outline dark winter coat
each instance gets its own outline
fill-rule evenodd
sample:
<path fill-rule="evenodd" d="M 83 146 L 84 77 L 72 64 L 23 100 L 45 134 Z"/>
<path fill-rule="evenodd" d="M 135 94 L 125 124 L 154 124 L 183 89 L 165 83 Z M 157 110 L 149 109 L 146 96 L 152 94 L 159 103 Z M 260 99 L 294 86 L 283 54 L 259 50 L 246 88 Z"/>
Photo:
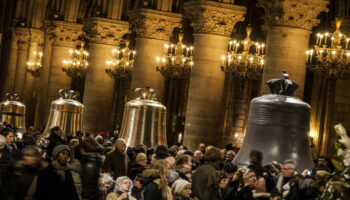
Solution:
<path fill-rule="evenodd" d="M 66 141 L 57 135 L 55 134 L 51 134 L 48 139 L 49 140 L 49 144 L 47 148 L 47 155 L 50 157 L 52 157 L 52 154 L 53 150 L 57 145 L 64 144 L 66 145 Z"/>
<path fill-rule="evenodd" d="M 170 196 L 168 199 L 163 197 L 161 188 L 159 184 L 161 184 L 159 180 L 159 171 L 157 170 L 152 169 L 148 169 L 143 172 L 143 176 L 144 180 L 143 182 L 144 192 L 143 191 L 144 200 L 170 200 L 171 196 L 172 198 L 171 192 L 169 187 L 168 196 Z"/>
<path fill-rule="evenodd" d="M 0 200 L 3 200 L 9 195 L 11 184 L 14 168 L 14 164 L 12 159 L 9 155 L 8 153 L 3 150 L 1 153 L 0 164 Z"/>
<path fill-rule="evenodd" d="M 237 199 L 242 200 L 254 200 L 253 195 L 253 188 L 250 186 L 243 186 L 245 187 L 241 188 L 241 190 L 239 190 L 237 195 Z"/>
<path fill-rule="evenodd" d="M 206 189 L 201 199 L 202 200 L 224 200 L 223 193 L 218 191 L 219 190 L 216 190 L 212 188 L 207 188 L 209 189 Z"/>
<path fill-rule="evenodd" d="M 143 187 L 139 188 L 133 187 L 131 193 L 131 195 L 137 199 L 137 200 L 141 200 L 145 199 L 143 197 L 143 192 L 144 188 Z"/>
<path fill-rule="evenodd" d="M 129 159 L 127 155 L 128 154 L 122 153 L 117 149 L 114 149 L 114 150 L 108 153 L 105 160 L 103 167 L 103 171 L 112 173 L 114 178 L 115 179 L 120 176 L 125 176 L 127 175 Z"/>
<path fill-rule="evenodd" d="M 139 164 L 134 162 L 130 162 L 129 165 L 128 170 L 129 168 L 128 177 L 132 180 L 134 180 L 136 175 L 142 173 L 146 168 L 143 166 Z"/>
<path fill-rule="evenodd" d="M 102 153 L 104 151 L 104 147 L 98 143 L 95 139 L 91 137 L 87 137 L 83 142 L 82 145 L 82 149 L 81 149 L 83 153 Z"/>
<path fill-rule="evenodd" d="M 49 164 L 46 168 L 41 171 L 38 177 L 37 187 L 36 194 L 36 200 L 81 200 L 82 188 L 81 181 L 79 173 L 80 164 L 74 162 L 74 166 L 69 164 L 65 167 L 61 168 L 55 166 L 54 161 Z M 64 179 L 61 178 L 60 173 L 61 171 Z"/>
<path fill-rule="evenodd" d="M 196 197 L 200 199 L 202 199 L 208 185 L 209 176 L 214 173 L 217 171 L 215 170 L 219 170 L 219 167 L 213 163 L 206 163 L 198 168 L 195 172 L 192 177 L 192 190 L 194 197 Z"/>

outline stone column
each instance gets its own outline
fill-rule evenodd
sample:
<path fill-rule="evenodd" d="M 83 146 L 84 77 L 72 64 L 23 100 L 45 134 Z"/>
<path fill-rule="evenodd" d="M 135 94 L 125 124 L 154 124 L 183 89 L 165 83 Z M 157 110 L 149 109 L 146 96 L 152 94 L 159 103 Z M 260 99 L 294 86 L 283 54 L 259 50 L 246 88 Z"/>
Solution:
<path fill-rule="evenodd" d="M 264 66 L 264 73 L 262 79 L 261 90 L 260 94 L 266 94 L 270 92 L 266 84 L 267 81 L 280 75 L 283 70 L 287 71 L 291 80 L 292 80 L 299 84 L 299 88 L 295 94 L 296 97 L 303 98 L 306 71 L 306 67 L 305 63 L 307 58 L 305 53 L 309 47 L 309 37 L 311 32 L 311 28 L 319 23 L 319 19 L 316 19 L 319 13 L 327 10 L 326 6 L 330 2 L 327 0 L 312 1 L 306 0 L 258 0 L 258 6 L 263 7 L 265 11 L 265 22 L 267 26 L 266 57 L 266 63 Z"/>
<path fill-rule="evenodd" d="M 18 94 L 21 98 L 22 101 L 23 99 L 24 89 L 26 70 L 26 65 L 28 52 L 29 36 L 29 32 L 28 28 L 20 28 L 18 27 L 14 29 L 18 39 L 17 43 L 18 47 L 17 56 L 17 61 L 15 77 L 14 88 L 14 92 Z"/>
<path fill-rule="evenodd" d="M 47 101 L 48 86 L 51 61 L 52 45 L 53 40 L 52 39 L 52 31 L 50 31 L 54 28 L 52 27 L 50 22 L 45 20 L 44 25 L 44 35 L 45 33 L 44 40 L 43 50 L 42 67 L 40 73 L 39 85 L 38 88 L 38 98 L 36 106 L 35 114 L 34 127 L 40 129 L 41 125 L 46 124 L 46 120 L 45 117 L 49 112 L 50 102 Z"/>
<path fill-rule="evenodd" d="M 86 73 L 85 84 L 85 88 L 83 102 L 85 106 L 84 121 L 84 130 L 94 133 L 101 131 L 110 131 L 113 127 L 113 114 L 112 107 L 113 109 L 114 80 L 105 73 L 106 61 L 112 59 L 112 50 L 117 47 L 122 36 L 127 33 L 129 27 L 128 22 L 101 18 L 92 18 L 84 21 L 84 30 L 89 40 L 89 66 Z"/>
<path fill-rule="evenodd" d="M 203 142 L 209 145 L 215 145 L 222 146 L 223 132 L 223 115 L 224 111 L 222 98 L 224 87 L 224 78 L 225 74 L 220 70 L 221 57 L 226 54 L 228 42 L 230 38 L 231 33 L 236 22 L 244 20 L 243 16 L 246 12 L 246 8 L 230 4 L 220 3 L 208 1 L 189 2 L 184 5 L 185 11 L 193 23 L 195 33 L 194 48 L 194 56 L 193 54 L 194 65 L 191 73 L 187 107 L 186 116 L 186 120 L 184 138 L 184 144 L 191 149 L 196 148 L 199 143 Z"/>
<path fill-rule="evenodd" d="M 70 89 L 71 83 L 71 79 L 66 73 L 61 70 L 63 66 L 62 61 L 68 57 L 70 49 L 75 49 L 78 42 L 79 36 L 82 35 L 82 24 L 71 23 L 67 22 L 57 21 L 52 21 L 52 29 L 50 30 L 54 41 L 53 41 L 50 66 L 47 90 L 47 96 L 46 101 L 43 105 L 50 105 L 52 101 L 59 97 L 58 90 L 61 89 Z M 49 113 L 48 109 L 45 114 L 44 121 L 45 123 Z"/>
<path fill-rule="evenodd" d="M 156 57 L 161 56 L 164 51 L 164 45 L 169 42 L 169 40 L 175 27 L 180 27 L 181 15 L 162 11 L 146 9 L 140 9 L 129 12 L 129 20 L 132 30 L 136 32 L 136 55 L 134 65 L 134 69 L 132 74 L 131 89 L 149 87 L 159 90 L 160 94 L 158 100 L 161 102 L 164 84 L 164 79 L 160 73 L 156 69 Z"/>
<path fill-rule="evenodd" d="M 16 72 L 17 58 L 17 51 L 18 53 L 17 46 L 18 39 L 14 29 L 13 31 L 12 29 L 11 42 L 9 55 L 9 59 L 7 67 L 6 76 L 5 75 L 6 80 L 5 81 L 5 85 L 3 86 L 1 91 L 5 91 L 1 94 L 1 97 L 5 97 L 3 96 L 7 93 L 13 93 L 14 89 L 14 85 Z"/>

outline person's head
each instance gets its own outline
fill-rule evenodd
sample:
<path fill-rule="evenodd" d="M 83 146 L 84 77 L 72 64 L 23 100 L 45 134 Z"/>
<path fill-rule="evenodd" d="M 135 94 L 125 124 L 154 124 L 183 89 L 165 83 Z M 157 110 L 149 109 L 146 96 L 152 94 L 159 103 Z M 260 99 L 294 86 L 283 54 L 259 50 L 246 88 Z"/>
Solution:
<path fill-rule="evenodd" d="M 35 145 L 35 140 L 34 136 L 30 133 L 26 133 L 24 134 L 23 135 L 23 145 Z"/>
<path fill-rule="evenodd" d="M 146 154 L 142 153 L 138 153 L 135 158 L 135 162 L 140 165 L 145 166 L 147 165 L 147 159 Z"/>
<path fill-rule="evenodd" d="M 199 162 L 202 157 L 203 154 L 202 153 L 200 150 L 196 150 L 194 153 L 193 159 L 195 162 Z"/>
<path fill-rule="evenodd" d="M 282 167 L 281 171 L 284 177 L 292 177 L 294 174 L 296 170 L 296 165 L 294 161 L 292 160 L 287 160 L 282 163 Z"/>
<path fill-rule="evenodd" d="M 188 180 L 191 180 L 192 178 L 192 168 L 190 166 L 186 165 L 180 165 L 176 166 L 176 169 L 179 174 L 182 174 L 188 178 Z"/>
<path fill-rule="evenodd" d="M 130 194 L 131 194 L 131 190 L 133 186 L 132 180 L 126 176 L 121 176 L 116 179 L 116 184 L 114 190 L 116 193 L 117 191 L 124 192 Z"/>
<path fill-rule="evenodd" d="M 142 144 L 138 144 L 135 148 L 135 152 L 136 154 L 140 153 L 144 153 L 145 154 L 146 153 L 146 149 L 147 149 L 146 145 Z"/>
<path fill-rule="evenodd" d="M 134 187 L 139 188 L 141 188 L 142 187 L 143 177 L 141 173 L 139 174 L 137 174 L 134 179 L 133 183 Z"/>
<path fill-rule="evenodd" d="M 226 154 L 225 158 L 226 162 L 231 162 L 234 158 L 236 154 L 235 153 L 233 150 L 228 150 L 226 153 Z"/>
<path fill-rule="evenodd" d="M 52 155 L 55 160 L 57 165 L 62 166 L 66 166 L 67 164 L 70 160 L 71 152 L 70 148 L 66 145 L 57 145 L 53 150 L 53 151 Z"/>
<path fill-rule="evenodd" d="M 189 149 L 185 146 L 184 145 L 180 145 L 179 150 L 179 151 L 183 150 L 187 150 Z"/>
<path fill-rule="evenodd" d="M 5 137 L 2 135 L 0 135 L 0 151 L 2 151 L 5 147 L 7 145 L 7 141 Z"/>
<path fill-rule="evenodd" d="M 32 167 L 36 166 L 40 163 L 41 159 L 41 155 L 37 147 L 33 146 L 28 146 L 22 150 L 24 164 L 28 166 L 32 166 Z"/>
<path fill-rule="evenodd" d="M 261 151 L 257 150 L 251 150 L 249 154 L 249 160 L 251 164 L 259 164 L 261 165 L 263 157 L 263 153 Z"/>
<path fill-rule="evenodd" d="M 191 189 L 191 183 L 185 180 L 183 180 L 179 179 L 173 183 L 172 188 L 171 188 L 176 197 L 181 197 L 181 199 L 185 199 L 189 198 L 192 192 Z"/>
<path fill-rule="evenodd" d="M 217 147 L 213 147 L 209 149 L 204 156 L 204 158 L 208 161 L 215 163 L 219 162 L 223 160 L 223 156 L 220 150 L 221 149 L 215 148 Z"/>
<path fill-rule="evenodd" d="M 176 165 L 186 165 L 190 167 L 192 167 L 192 158 L 189 156 L 184 154 L 180 156 L 179 156 L 176 161 Z"/>
<path fill-rule="evenodd" d="M 81 140 L 82 140 L 82 139 L 84 135 L 83 131 L 81 130 L 80 130 L 76 132 L 76 137 L 75 135 L 76 139 Z"/>
<path fill-rule="evenodd" d="M 111 175 L 107 173 L 102 173 L 101 175 L 100 173 L 99 182 L 99 186 L 100 190 L 104 191 L 108 190 L 111 186 L 113 181 L 113 179 Z"/>
<path fill-rule="evenodd" d="M 243 174 L 243 179 L 244 183 L 246 186 L 249 185 L 253 187 L 257 184 L 257 178 L 255 172 L 249 169 Z"/>
<path fill-rule="evenodd" d="M 221 171 L 216 171 L 216 172 L 210 175 L 208 181 L 208 187 L 216 190 L 220 189 L 225 189 L 229 181 L 226 176 L 226 173 Z"/>
<path fill-rule="evenodd" d="M 174 157 L 170 156 L 165 159 L 167 161 L 168 165 L 168 169 L 174 169 L 176 164 L 176 159 Z"/>
<path fill-rule="evenodd" d="M 14 141 L 15 137 L 14 139 L 14 130 L 10 128 L 5 128 L 1 131 L 1 135 L 3 135 L 6 139 L 7 145 L 11 145 Z"/>
<path fill-rule="evenodd" d="M 204 143 L 200 143 L 198 147 L 200 151 L 204 154 L 205 154 L 206 145 Z"/>
<path fill-rule="evenodd" d="M 55 134 L 56 135 L 60 137 L 64 136 L 63 135 L 63 132 L 60 126 L 55 126 L 51 128 L 50 131 L 51 135 Z"/>
<path fill-rule="evenodd" d="M 117 139 L 116 143 L 115 141 L 115 146 L 120 152 L 125 153 L 127 148 L 126 145 L 126 141 L 123 139 Z"/>
<path fill-rule="evenodd" d="M 155 159 L 164 159 L 168 157 L 169 156 L 167 147 L 163 146 L 164 145 L 160 145 L 156 147 L 155 154 Z"/>
<path fill-rule="evenodd" d="M 229 177 L 229 179 L 233 177 L 233 176 L 237 170 L 238 169 L 237 165 L 234 164 L 230 162 L 229 162 L 225 164 L 224 169 L 225 172 L 227 176 L 228 179 Z"/>
<path fill-rule="evenodd" d="M 147 149 L 146 153 L 148 161 L 150 162 L 152 159 L 152 157 L 154 153 L 154 148 L 150 148 L 148 149 Z"/>
<path fill-rule="evenodd" d="M 78 147 L 80 142 L 79 141 L 78 139 L 71 139 L 69 142 L 69 147 L 73 149 L 77 148 Z"/>
<path fill-rule="evenodd" d="M 317 164 L 320 165 L 325 165 L 326 166 L 327 165 L 327 161 L 325 156 L 320 156 L 317 161 Z"/>
<path fill-rule="evenodd" d="M 97 135 L 95 138 L 95 139 L 99 144 L 103 145 L 104 140 L 102 136 L 101 135 Z"/>
<path fill-rule="evenodd" d="M 41 133 L 37 131 L 36 132 L 35 131 L 33 135 L 35 140 L 36 141 L 37 141 L 41 139 Z"/>
<path fill-rule="evenodd" d="M 152 161 L 150 168 L 143 171 L 143 177 L 145 178 L 150 177 L 155 178 L 159 178 L 158 188 L 160 188 L 161 189 L 163 198 L 164 198 L 167 196 L 168 192 L 168 185 L 167 178 L 171 177 L 169 176 L 171 175 L 169 170 L 168 169 L 168 165 L 167 161 L 163 159 L 158 159 L 160 160 L 156 160 Z"/>

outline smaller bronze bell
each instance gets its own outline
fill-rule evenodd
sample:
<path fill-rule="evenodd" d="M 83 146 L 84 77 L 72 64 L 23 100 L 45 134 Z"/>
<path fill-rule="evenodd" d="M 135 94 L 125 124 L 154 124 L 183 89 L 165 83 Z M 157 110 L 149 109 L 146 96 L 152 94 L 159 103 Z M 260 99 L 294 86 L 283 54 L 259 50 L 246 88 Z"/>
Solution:
<path fill-rule="evenodd" d="M 19 102 L 19 98 L 18 94 L 14 94 L 12 95 L 8 93 L 6 95 L 6 99 L 5 101 L 0 103 L 1 110 L 1 114 L 0 119 L 1 123 L 7 122 L 11 123 L 16 130 L 16 133 L 22 133 L 22 134 L 26 132 L 25 117 L 25 113 L 26 107 L 23 103 Z"/>
<path fill-rule="evenodd" d="M 72 90 L 59 90 L 60 98 L 52 102 L 51 105 L 50 112 L 47 124 L 46 123 L 46 128 L 43 134 L 44 138 L 50 136 L 50 129 L 55 126 L 60 126 L 64 134 L 65 139 L 67 139 L 67 135 L 70 134 L 75 137 L 76 132 L 83 129 L 83 117 L 84 105 L 76 100 L 78 93 Z"/>
<path fill-rule="evenodd" d="M 120 137 L 126 140 L 128 146 L 134 146 L 140 144 L 144 144 L 149 147 L 153 147 L 156 145 L 167 145 L 166 130 L 166 107 L 157 101 L 156 102 L 157 91 L 153 89 L 147 88 L 137 88 L 135 91 L 137 95 L 137 98 L 133 100 L 126 103 L 125 108 L 121 130 L 121 135 Z"/>

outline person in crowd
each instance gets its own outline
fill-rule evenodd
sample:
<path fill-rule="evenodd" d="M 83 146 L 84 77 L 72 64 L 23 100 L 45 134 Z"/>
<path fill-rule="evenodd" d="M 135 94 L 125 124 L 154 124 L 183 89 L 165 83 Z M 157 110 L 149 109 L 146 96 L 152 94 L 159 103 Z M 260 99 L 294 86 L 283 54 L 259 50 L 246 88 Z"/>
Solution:
<path fill-rule="evenodd" d="M 194 170 L 198 168 L 203 162 L 202 153 L 200 150 L 196 150 L 194 153 L 192 163 L 193 164 L 192 169 Z"/>
<path fill-rule="evenodd" d="M 113 186 L 113 179 L 111 175 L 107 173 L 101 173 L 99 179 L 99 200 L 106 200 L 107 195 L 111 192 L 113 191 L 112 184 Z"/>
<path fill-rule="evenodd" d="M 84 135 L 83 131 L 79 130 L 80 131 L 77 131 L 75 136 L 74 139 L 78 139 L 79 141 L 79 145 L 76 147 L 77 151 L 74 151 L 74 155 L 75 159 L 81 160 L 82 156 L 80 149 L 82 148 L 83 143 L 83 139 Z"/>
<path fill-rule="evenodd" d="M 173 184 L 179 177 L 179 174 L 176 170 L 176 159 L 174 157 L 170 156 L 165 159 L 167 161 L 168 165 L 168 169 L 170 173 L 170 178 L 169 176 L 167 180 L 169 185 Z"/>
<path fill-rule="evenodd" d="M 272 189 L 270 196 L 270 200 L 282 200 L 283 198 L 282 194 L 277 190 L 275 188 L 273 191 Z"/>
<path fill-rule="evenodd" d="M 217 171 L 215 170 L 220 170 L 220 163 L 222 163 L 224 158 L 222 154 L 221 153 L 220 149 L 219 149 L 215 147 L 211 147 L 207 152 L 204 157 L 206 161 L 206 162 L 195 171 L 192 177 L 192 187 L 193 195 L 198 198 L 201 199 L 203 198 L 204 190 L 205 192 L 206 188 L 210 175 L 211 175 Z"/>
<path fill-rule="evenodd" d="M 144 194 L 144 200 L 171 200 L 172 198 L 172 194 L 170 189 L 168 186 L 167 178 L 171 175 L 168 169 L 168 162 L 163 159 L 157 159 L 159 160 L 152 161 L 150 169 L 146 169 L 143 173 L 144 182 L 143 180 L 144 191 L 143 196 Z"/>
<path fill-rule="evenodd" d="M 53 161 L 45 168 L 39 173 L 37 184 L 36 196 L 36 200 L 48 200 L 46 199 L 55 200 L 80 200 L 82 192 L 82 185 L 80 176 L 79 171 L 79 163 L 69 163 L 71 156 L 71 152 L 70 148 L 66 145 L 56 145 L 52 152 Z"/>
<path fill-rule="evenodd" d="M 134 179 L 133 183 L 132 194 L 130 194 L 138 200 L 142 200 L 144 199 L 143 196 L 143 188 L 142 181 L 143 183 L 143 178 L 142 174 L 137 174 Z"/>
<path fill-rule="evenodd" d="M 11 185 L 13 170 L 13 160 L 10 156 L 10 155 L 6 149 L 6 147 L 8 144 L 7 139 L 1 133 L 0 138 L 0 200 L 5 200 L 5 199 L 9 194 Z"/>
<path fill-rule="evenodd" d="M 240 190 L 239 190 L 237 195 L 237 199 L 244 200 L 253 200 L 253 190 L 255 186 L 257 183 L 257 177 L 255 172 L 251 169 L 246 169 L 243 175 L 243 185 Z"/>
<path fill-rule="evenodd" d="M 22 149 L 23 160 L 21 160 L 16 163 L 14 175 L 12 179 L 11 194 L 8 200 L 34 200 L 34 197 L 36 189 L 38 177 L 39 173 L 49 164 L 41 160 L 41 154 L 38 148 L 34 146 L 27 146 Z"/>
<path fill-rule="evenodd" d="M 8 155 L 11 159 L 14 159 L 15 153 L 16 155 L 17 147 L 15 143 L 15 133 L 13 129 L 9 128 L 4 128 L 1 132 L 0 134 L 5 137 L 6 141 L 6 144 L 3 153 Z"/>
<path fill-rule="evenodd" d="M 133 184 L 131 179 L 126 176 L 121 176 L 117 178 L 115 185 L 114 191 L 108 194 L 106 200 L 136 200 L 136 198 L 132 196 L 131 195 L 131 189 L 133 188 Z"/>
<path fill-rule="evenodd" d="M 69 141 L 69 145 L 68 145 L 70 148 L 72 152 L 72 158 L 74 158 L 74 159 L 78 157 L 78 151 L 80 151 L 80 147 L 79 149 L 80 144 L 79 140 L 74 138 Z"/>
<path fill-rule="evenodd" d="M 183 155 L 177 157 L 176 162 L 177 167 L 179 165 L 185 165 L 191 168 L 192 170 L 192 157 L 188 155 L 183 154 Z"/>
<path fill-rule="evenodd" d="M 172 191 L 174 194 L 174 200 L 191 200 L 190 196 L 192 192 L 191 191 L 191 183 L 185 180 L 176 180 L 172 186 Z"/>
<path fill-rule="evenodd" d="M 207 187 L 205 190 L 203 196 L 199 199 L 204 200 L 223 200 L 224 198 L 224 191 L 228 184 L 229 180 L 224 172 L 220 171 L 216 171 L 210 175 L 207 183 Z"/>
<path fill-rule="evenodd" d="M 49 140 L 49 144 L 47 148 L 47 154 L 48 158 L 52 158 L 53 157 L 52 154 L 54 148 L 58 145 L 64 145 L 68 143 L 63 139 L 63 132 L 61 128 L 62 127 L 57 126 L 50 128 L 50 135 L 48 139 Z"/>
<path fill-rule="evenodd" d="M 153 159 L 153 158 L 157 160 L 160 159 L 164 159 L 168 157 L 169 156 L 168 151 L 168 150 L 165 146 L 160 145 L 156 147 L 154 155 L 152 157 L 152 161 Z"/>
<path fill-rule="evenodd" d="M 130 162 L 129 165 L 128 170 L 129 168 L 128 177 L 131 178 L 133 181 L 136 175 L 142 173 L 147 167 L 148 169 L 147 160 L 146 154 L 142 153 L 138 153 L 135 158 L 135 160 Z"/>
<path fill-rule="evenodd" d="M 154 148 L 150 148 L 148 149 L 147 149 L 146 153 L 147 157 L 147 161 L 148 159 L 147 164 L 150 164 L 151 163 L 154 152 L 155 151 Z"/>
<path fill-rule="evenodd" d="M 234 151 L 232 150 L 228 150 L 226 153 L 225 159 L 225 163 L 227 163 L 232 162 L 234 158 L 236 155 Z"/>
<path fill-rule="evenodd" d="M 82 155 L 81 163 L 82 169 L 83 196 L 83 200 L 94 200 L 98 199 L 98 191 L 99 167 L 100 169 L 102 163 L 102 159 L 101 155 L 104 150 L 104 147 L 97 142 L 93 137 L 91 134 L 87 133 L 84 141 L 80 150 Z"/>
<path fill-rule="evenodd" d="M 262 177 L 263 175 L 263 169 L 262 165 L 263 153 L 261 151 L 257 150 L 251 150 L 249 154 L 249 158 L 250 166 L 249 164 L 248 168 L 253 170 L 258 177 Z"/>
<path fill-rule="evenodd" d="M 206 145 L 204 143 L 200 143 L 198 147 L 198 149 L 202 152 L 203 156 L 206 152 Z"/>
<path fill-rule="evenodd" d="M 130 160 L 127 155 L 126 152 L 126 141 L 123 139 L 118 139 L 115 143 L 115 149 L 107 154 L 103 167 L 103 172 L 108 172 L 112 174 L 114 178 L 116 178 L 120 176 L 126 176 L 128 171 L 128 164 Z"/>
<path fill-rule="evenodd" d="M 181 180 L 185 180 L 189 182 L 192 182 L 192 170 L 190 166 L 186 165 L 177 165 L 176 167 L 176 171 L 177 171 L 179 175 L 177 176 L 179 176 L 178 180 L 181 179 Z"/>

